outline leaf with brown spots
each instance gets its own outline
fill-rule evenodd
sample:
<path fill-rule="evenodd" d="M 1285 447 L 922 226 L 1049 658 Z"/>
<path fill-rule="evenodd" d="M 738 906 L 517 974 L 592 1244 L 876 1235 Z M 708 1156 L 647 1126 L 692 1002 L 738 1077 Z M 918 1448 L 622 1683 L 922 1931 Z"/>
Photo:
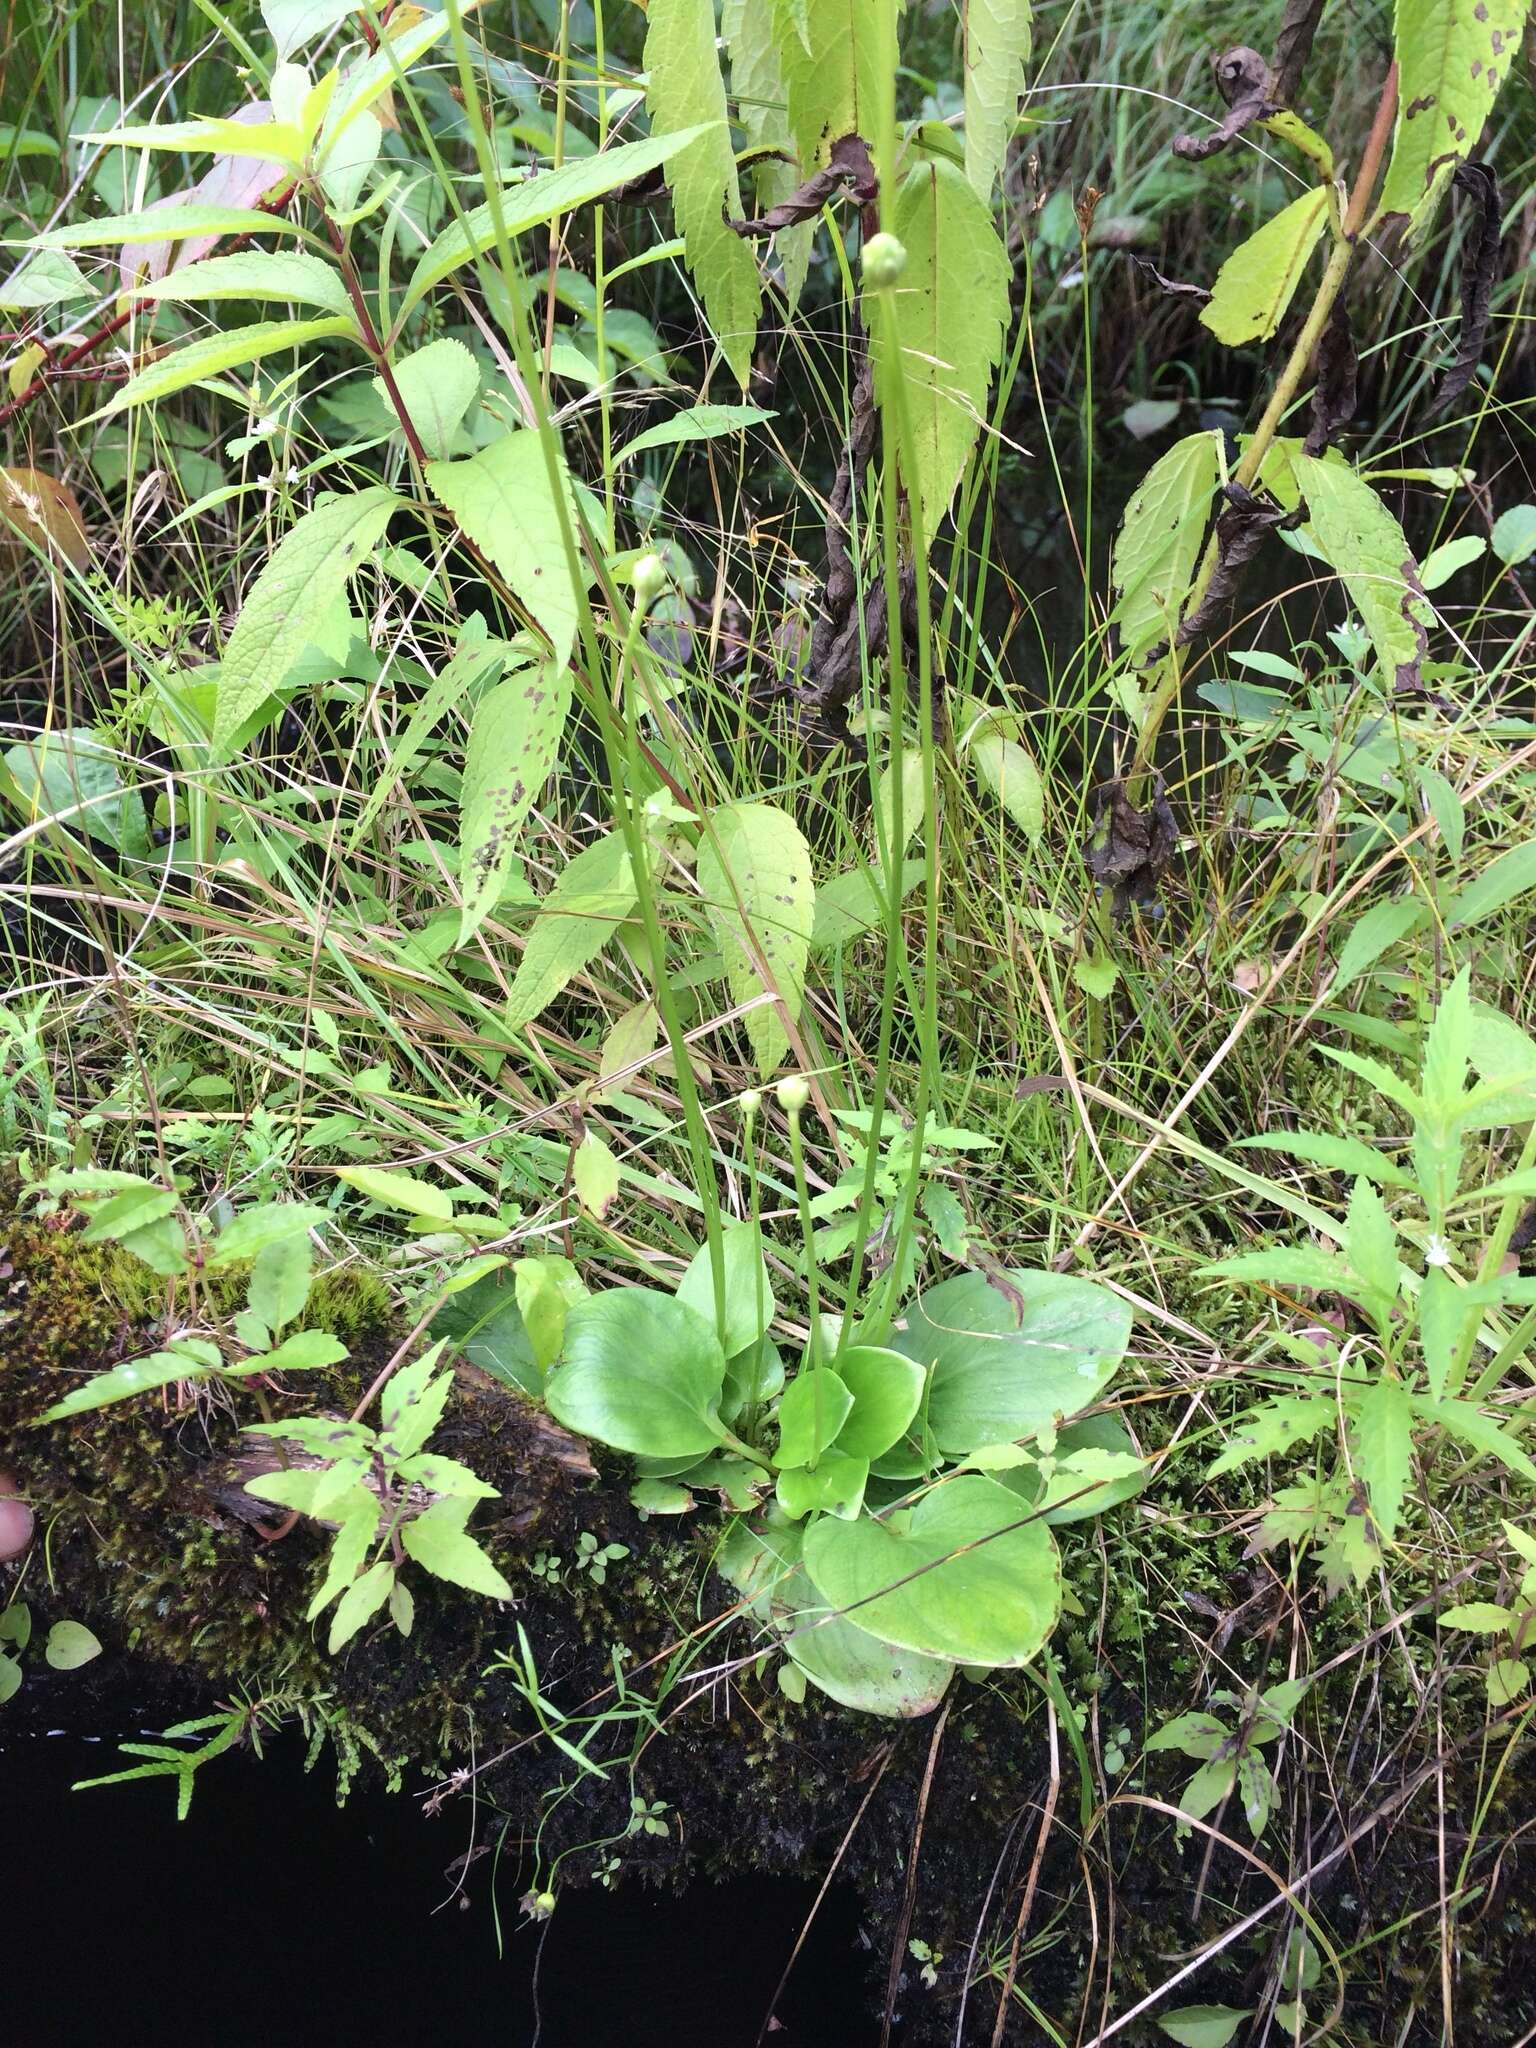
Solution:
<path fill-rule="evenodd" d="M 1377 220 L 1402 218 L 1408 237 L 1418 237 L 1430 222 L 1457 167 L 1476 148 L 1500 90 L 1518 58 L 1530 0 L 1397 0 L 1393 33 L 1399 73 L 1399 100 L 1392 155 L 1378 211 Z"/>
<path fill-rule="evenodd" d="M 1342 295 L 1336 299 L 1316 354 L 1316 380 L 1311 407 L 1311 421 L 1304 445 L 1307 455 L 1321 455 L 1341 428 L 1353 418 L 1357 403 L 1357 357 L 1347 305 Z"/>
<path fill-rule="evenodd" d="M 459 876 L 462 899 L 459 944 L 464 945 L 499 900 L 515 851 L 519 832 L 556 761 L 572 695 L 572 678 L 563 663 L 551 660 L 520 669 L 495 685 L 481 698 L 475 710 L 467 752 L 460 801 Z"/>

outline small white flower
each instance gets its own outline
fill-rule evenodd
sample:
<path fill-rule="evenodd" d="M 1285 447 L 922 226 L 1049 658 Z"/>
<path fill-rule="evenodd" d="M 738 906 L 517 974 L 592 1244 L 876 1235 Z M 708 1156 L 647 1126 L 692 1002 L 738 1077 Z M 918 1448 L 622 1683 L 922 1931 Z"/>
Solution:
<path fill-rule="evenodd" d="M 1438 1234 L 1431 1233 L 1426 1244 L 1425 1257 L 1426 1265 L 1430 1267 L 1447 1268 L 1453 1263 L 1451 1253 L 1445 1242 Z"/>

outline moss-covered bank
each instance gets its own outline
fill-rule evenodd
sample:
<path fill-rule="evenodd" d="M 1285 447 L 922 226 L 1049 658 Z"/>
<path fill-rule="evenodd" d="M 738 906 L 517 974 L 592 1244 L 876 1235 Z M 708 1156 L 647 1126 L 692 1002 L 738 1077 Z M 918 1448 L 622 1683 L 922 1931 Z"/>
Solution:
<path fill-rule="evenodd" d="M 752 1869 L 821 1876 L 834 1862 L 864 1896 L 881 1997 L 894 1948 L 911 2039 L 991 2041 L 1002 1977 L 1042 1836 L 1006 2040 L 1085 2039 L 1169 1980 L 1199 1947 L 1278 1898 L 1281 1904 L 1164 2002 L 1261 2005 L 1292 1913 L 1273 1876 L 1223 1845 L 1179 1836 L 1171 1817 L 1134 1799 L 1177 1797 L 1176 1757 L 1135 1786 L 1099 1768 L 1118 1730 L 1132 1753 L 1148 1725 L 1194 1704 L 1186 1632 L 1163 1625 L 1132 1553 L 1162 1548 L 1183 1589 L 1229 1606 L 1243 1585 L 1236 1539 L 1192 1547 L 1154 1520 L 1083 1539 L 1068 1559 L 1083 1614 L 1059 1638 L 1062 1672 L 1095 1758 L 1086 1799 L 1070 1732 L 1057 1725 L 1054 1786 L 1045 1702 L 1029 1680 L 958 1686 L 944 1722 L 888 1723 L 781 1696 L 709 1568 L 710 1523 L 637 1517 L 622 1472 L 602 1466 L 511 1392 L 467 1366 L 436 1444 L 499 1488 L 475 1528 L 517 1590 L 511 1610 L 417 1575 L 414 1631 L 370 1630 L 333 1660 L 303 1618 L 325 1542 L 302 1522 L 274 1542 L 239 1489 L 237 1422 L 217 1400 L 154 1396 L 38 1428 L 35 1417 L 85 1375 L 145 1347 L 150 1301 L 121 1253 L 83 1246 L 70 1223 L 8 1213 L 0 1227 L 0 1443 L 39 1511 L 22 1593 L 42 1622 L 65 1614 L 94 1628 L 108 1655 L 79 1674 L 34 1674 L 4 1713 L 57 1716 L 70 1695 L 113 1735 L 114 1681 L 161 1688 L 169 1720 L 241 1694 L 303 1704 L 363 1766 L 446 1788 L 473 1763 L 484 1838 L 507 1835 L 539 1882 L 688 1881 Z M 1390 1661 L 1331 1673 L 1284 1755 L 1281 1816 L 1257 1849 L 1346 1962 L 1339 2041 L 1418 2043 L 1441 2039 L 1442 1947 L 1459 2014 L 1481 2041 L 1516 2042 L 1536 2020 L 1526 1823 L 1536 1814 L 1532 1760 L 1508 1726 L 1484 1739 L 1484 1707 L 1470 1686 L 1418 1698 Z M 303 1406 L 345 1411 L 399 1336 L 377 1282 L 338 1275 L 316 1288 L 312 1319 L 346 1337 L 352 1357 L 323 1384 L 305 1377 Z M 1332 1608 L 1308 1616 L 1319 1663 L 1349 1623 Z M 599 1575 L 581 1563 L 583 1534 L 628 1552 Z M 1327 1956 L 1307 2006 L 1315 2026 L 1334 2002 Z M 1249 1676 L 1263 1645 L 1237 1637 L 1225 1654 Z M 1149 2019 L 1134 2019 L 1116 2039 L 1161 2040 Z M 932 1984 L 920 1977 L 913 1939 L 934 1955 Z M 15 1591 L 20 1565 L 0 1569 L 0 1598 Z"/>

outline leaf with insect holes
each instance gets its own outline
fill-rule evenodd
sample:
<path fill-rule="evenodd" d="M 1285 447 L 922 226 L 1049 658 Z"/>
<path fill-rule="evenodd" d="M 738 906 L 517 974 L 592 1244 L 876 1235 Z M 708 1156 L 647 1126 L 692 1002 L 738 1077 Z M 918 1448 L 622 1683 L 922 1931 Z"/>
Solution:
<path fill-rule="evenodd" d="M 452 337 L 441 337 L 398 359 L 392 367 L 393 388 L 382 375 L 372 380 L 374 390 L 391 413 L 409 420 L 428 458 L 447 458 L 466 415 L 481 391 L 481 370 L 466 344 Z M 400 406 L 396 407 L 395 392 L 399 394 Z"/>
<path fill-rule="evenodd" d="M 458 943 L 464 946 L 498 901 L 516 850 L 519 832 L 557 760 L 572 697 L 572 677 L 562 661 L 545 660 L 517 670 L 488 690 L 475 706 L 460 795 L 459 874 L 462 903 Z"/>
<path fill-rule="evenodd" d="M 644 49 L 648 105 L 653 131 L 663 134 L 702 127 L 703 131 L 668 163 L 667 176 L 677 226 L 684 238 L 688 263 L 721 351 L 744 391 L 749 383 L 762 291 L 756 254 L 729 225 L 743 210 L 716 40 L 716 15 L 713 0 L 650 0 Z"/>
<path fill-rule="evenodd" d="M 1128 505 L 1112 549 L 1111 572 L 1116 596 L 1110 620 L 1118 627 L 1122 652 L 1134 665 L 1172 638 L 1188 594 L 1211 511 L 1219 470 L 1220 435 L 1207 431 L 1186 436 L 1159 458 L 1139 484 Z"/>
<path fill-rule="evenodd" d="M 1429 223 L 1459 163 L 1476 149 L 1501 86 L 1517 63 L 1530 0 L 1395 0 L 1394 43 L 1399 79 L 1392 152 L 1378 207 L 1378 216 L 1404 218 L 1406 236 L 1417 237 Z"/>
<path fill-rule="evenodd" d="M 1248 1410 L 1236 1419 L 1226 1450 L 1208 1467 L 1207 1478 L 1214 1478 L 1257 1459 L 1283 1455 L 1312 1440 L 1334 1423 L 1336 1411 L 1332 1398 L 1279 1397 Z"/>
<path fill-rule="evenodd" d="M 1307 263 L 1327 225 L 1327 193 L 1321 185 L 1302 194 L 1261 227 L 1229 256 L 1217 274 L 1210 298 L 1199 315 L 1201 324 L 1229 347 L 1271 338 L 1285 315 Z"/>
<path fill-rule="evenodd" d="M 911 435 L 913 474 L 904 479 L 919 509 L 923 534 L 931 539 L 948 508 L 984 421 L 992 376 L 1000 358 L 1009 305 L 1011 265 L 990 213 L 957 164 L 935 159 L 917 162 L 900 182 L 890 228 L 906 248 L 906 261 L 889 305 L 874 320 L 873 360 L 876 392 L 883 408 L 893 406 L 900 385 Z"/>
<path fill-rule="evenodd" d="M 637 898 L 625 836 L 616 830 L 587 846 L 570 861 L 542 901 L 510 991 L 506 1019 L 508 1029 L 516 1030 L 535 1019 L 602 948 L 633 909 Z"/>
<path fill-rule="evenodd" d="M 213 739 L 215 753 L 226 759 L 235 733 L 285 679 L 348 581 L 369 561 L 400 501 L 384 486 L 373 486 L 356 493 L 330 497 L 300 517 L 275 548 L 248 591 L 220 665 Z"/>
<path fill-rule="evenodd" d="M 1004 168 L 1007 146 L 1015 127 L 1032 40 L 1032 0 L 964 0 L 964 134 L 966 174 L 979 198 L 990 206 L 996 179 Z"/>
<path fill-rule="evenodd" d="M 766 803 L 736 803 L 716 809 L 698 849 L 697 879 L 726 967 L 733 1000 L 744 1005 L 766 988 L 776 996 L 791 1024 L 799 1017 L 814 916 L 814 895 L 809 848 L 797 824 L 785 811 Z M 789 1046 L 788 1031 L 776 1005 L 761 1005 L 747 1013 L 744 1024 L 760 1072 L 766 1077 L 780 1064 Z"/>
<path fill-rule="evenodd" d="M 546 635 L 558 662 L 568 659 L 578 624 L 578 597 L 562 535 L 560 519 L 540 436 L 533 429 L 516 429 L 464 460 L 430 462 L 425 473 L 429 489 L 453 516 L 464 533 L 489 559 Z M 569 519 L 574 523 L 574 503 L 563 463 L 558 478 Z"/>
<path fill-rule="evenodd" d="M 877 136 L 887 116 L 892 84 L 889 60 L 895 56 L 898 0 L 777 0 L 778 41 L 785 80 L 789 125 L 804 176 L 817 163 L 826 163 L 833 143 L 847 135 Z"/>

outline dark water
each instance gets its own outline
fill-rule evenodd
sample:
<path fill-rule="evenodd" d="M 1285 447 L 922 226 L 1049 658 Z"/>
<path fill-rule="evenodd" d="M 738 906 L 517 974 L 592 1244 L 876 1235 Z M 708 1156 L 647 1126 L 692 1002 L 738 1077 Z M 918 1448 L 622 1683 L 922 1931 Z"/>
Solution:
<path fill-rule="evenodd" d="M 499 1959 L 488 1856 L 473 1864 L 462 1909 L 447 1868 L 468 1844 L 467 1806 L 428 1822 L 413 1799 L 358 1790 L 339 1812 L 324 1762 L 305 1777 L 296 1750 L 220 1758 L 200 1774 L 189 1819 L 178 1826 L 168 1780 L 72 1794 L 70 1780 L 115 1768 L 113 1749 L 70 1737 L 32 1739 L 0 1752 L 0 2039 L 10 2048 L 309 2048 L 382 2048 L 396 2043 L 475 2048 L 752 2048 L 815 1894 L 810 1886 L 761 1879 L 669 1897 L 631 1888 L 566 1892 L 546 1929 L 517 1928 L 517 1874 L 505 1868 L 496 1886 L 507 1946 Z M 855 1902 L 832 1895 L 816 1920 L 782 1998 L 764 2048 L 862 2048 L 879 2040 L 867 1995 L 884 1962 L 861 1946 Z"/>

